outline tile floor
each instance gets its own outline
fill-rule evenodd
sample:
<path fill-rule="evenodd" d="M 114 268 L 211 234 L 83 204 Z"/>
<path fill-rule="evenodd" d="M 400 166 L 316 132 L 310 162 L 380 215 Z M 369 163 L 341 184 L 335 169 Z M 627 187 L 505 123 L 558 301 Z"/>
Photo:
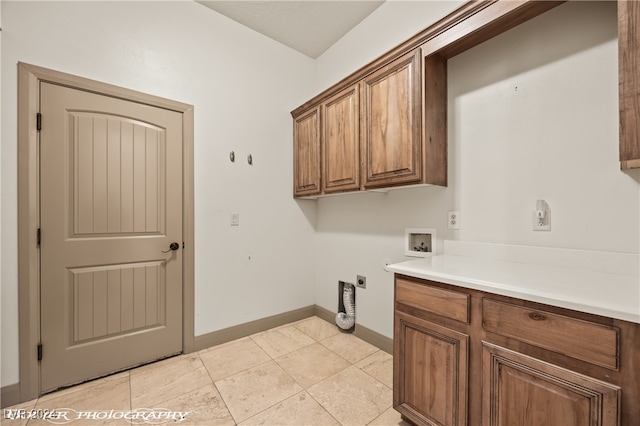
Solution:
<path fill-rule="evenodd" d="M 350 334 L 341 333 L 336 326 L 317 317 L 312 317 L 191 354 L 179 356 L 49 394 L 12 408 L 47 410 L 70 408 L 77 411 L 155 409 L 188 412 L 181 425 L 408 425 L 392 407 L 392 356 Z M 112 419 L 75 420 L 69 423 L 74 426 L 104 424 L 114 426 L 131 424 L 128 420 Z M 9 426 L 24 426 L 51 425 L 54 421 L 40 420 L 7 420 L 3 414 L 1 424 Z M 76 419 L 78 415 L 71 411 L 67 418 Z"/>

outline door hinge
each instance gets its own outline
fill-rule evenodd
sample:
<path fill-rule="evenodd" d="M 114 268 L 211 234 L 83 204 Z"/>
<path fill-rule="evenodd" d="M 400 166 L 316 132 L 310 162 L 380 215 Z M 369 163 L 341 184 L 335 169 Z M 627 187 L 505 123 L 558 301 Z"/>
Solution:
<path fill-rule="evenodd" d="M 36 116 L 36 127 L 37 131 L 40 131 L 42 127 L 42 117 L 41 113 L 37 113 Z"/>
<path fill-rule="evenodd" d="M 39 227 L 37 230 L 37 246 L 40 246 L 41 244 L 41 230 Z"/>
<path fill-rule="evenodd" d="M 37 360 L 40 361 L 42 360 L 43 356 L 43 347 L 41 343 L 37 345 Z"/>

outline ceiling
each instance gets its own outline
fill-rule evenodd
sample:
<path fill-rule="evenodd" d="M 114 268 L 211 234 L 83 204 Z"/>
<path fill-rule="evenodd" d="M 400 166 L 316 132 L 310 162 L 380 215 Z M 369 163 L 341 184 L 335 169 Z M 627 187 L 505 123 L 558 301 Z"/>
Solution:
<path fill-rule="evenodd" d="M 197 2 L 226 16 L 264 35 L 273 39 L 314 59 L 318 57 L 343 36 L 381 5 L 385 0 L 331 0 L 327 1 L 315 0 L 268 0 L 264 1 L 242 0 L 231 1 L 215 0 L 196 0 Z"/>

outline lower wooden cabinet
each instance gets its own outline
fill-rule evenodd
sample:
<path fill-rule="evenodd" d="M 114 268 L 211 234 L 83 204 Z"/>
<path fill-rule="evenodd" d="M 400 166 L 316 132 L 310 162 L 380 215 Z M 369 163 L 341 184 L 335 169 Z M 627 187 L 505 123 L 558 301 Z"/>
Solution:
<path fill-rule="evenodd" d="M 545 425 L 572 425 L 613 426 L 618 424 L 619 387 L 592 378 L 483 341 L 483 380 L 482 385 L 483 403 L 482 407 L 483 425 L 497 426 L 502 425 L 536 426 Z"/>
<path fill-rule="evenodd" d="M 399 412 L 412 421 L 420 424 L 453 425 L 466 425 L 467 413 L 466 409 L 467 393 L 468 347 L 469 337 L 465 334 L 411 316 L 398 311 L 395 316 L 394 353 L 395 360 L 402 360 L 394 377 L 394 405 Z"/>
<path fill-rule="evenodd" d="M 417 425 L 548 426 L 592 426 L 637 425 L 640 413 L 640 324 L 572 311 L 556 307 L 396 274 L 394 307 L 394 408 L 408 421 Z"/>

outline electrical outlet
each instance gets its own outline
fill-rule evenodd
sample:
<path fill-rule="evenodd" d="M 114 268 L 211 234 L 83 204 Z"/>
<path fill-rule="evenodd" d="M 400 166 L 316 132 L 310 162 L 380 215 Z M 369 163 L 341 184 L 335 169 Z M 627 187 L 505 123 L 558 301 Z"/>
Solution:
<path fill-rule="evenodd" d="M 455 230 L 459 230 L 460 228 L 460 223 L 459 212 L 457 211 L 449 211 L 448 214 L 448 229 Z"/>
<path fill-rule="evenodd" d="M 366 289 L 366 278 L 365 276 L 357 275 L 356 284 L 357 287 L 361 288 Z"/>
<path fill-rule="evenodd" d="M 533 231 L 551 231 L 550 217 L 551 215 L 549 208 L 548 210 L 547 208 L 544 217 L 540 219 L 537 215 L 537 212 L 535 211 L 532 212 L 532 227 Z"/>

